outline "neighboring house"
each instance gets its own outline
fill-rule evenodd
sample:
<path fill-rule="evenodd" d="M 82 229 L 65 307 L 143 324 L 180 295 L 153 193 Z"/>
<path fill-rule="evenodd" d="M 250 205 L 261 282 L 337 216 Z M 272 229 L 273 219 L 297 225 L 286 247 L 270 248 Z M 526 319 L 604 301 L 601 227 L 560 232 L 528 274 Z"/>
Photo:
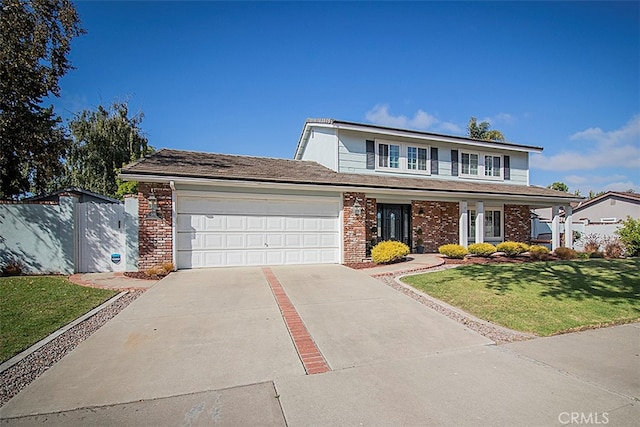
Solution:
<path fill-rule="evenodd" d="M 368 248 L 377 241 L 392 239 L 402 241 L 413 247 L 420 238 L 427 251 L 436 252 L 439 246 L 449 243 L 498 242 L 507 240 L 528 241 L 531 233 L 530 210 L 537 207 L 555 207 L 554 248 L 560 243 L 559 208 L 582 199 L 566 193 L 529 185 L 529 152 L 542 152 L 540 147 L 479 140 L 328 119 L 308 119 L 304 126 L 293 160 L 192 152 L 164 149 L 123 168 L 121 178 L 139 182 L 139 265 L 141 269 L 172 261 L 179 269 L 216 266 L 359 262 L 366 258 Z"/>
<path fill-rule="evenodd" d="M 573 209 L 573 222 L 579 221 L 585 223 L 606 223 L 608 224 L 617 223 L 625 219 L 629 216 L 636 219 L 640 219 L 640 194 L 617 192 L 608 192 L 592 199 L 582 202 Z"/>
<path fill-rule="evenodd" d="M 585 201 L 573 209 L 573 221 L 572 228 L 581 238 L 576 241 L 576 249 L 582 249 L 584 242 L 591 236 L 595 235 L 599 237 L 601 242 L 616 237 L 616 230 L 621 227 L 621 222 L 628 217 L 636 219 L 640 219 L 640 195 L 632 193 L 612 192 L 608 192 L 593 199 Z"/>

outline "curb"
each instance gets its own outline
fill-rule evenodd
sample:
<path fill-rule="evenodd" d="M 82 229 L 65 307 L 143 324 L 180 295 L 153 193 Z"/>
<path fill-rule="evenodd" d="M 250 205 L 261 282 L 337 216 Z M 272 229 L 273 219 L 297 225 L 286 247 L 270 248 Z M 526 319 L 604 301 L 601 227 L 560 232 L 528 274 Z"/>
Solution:
<path fill-rule="evenodd" d="M 0 373 L 10 368 L 31 354 L 80 323 L 93 316 L 102 310 L 115 302 L 128 293 L 128 291 L 123 291 L 106 301 L 102 304 L 69 323 L 33 345 L 10 359 L 0 364 Z"/>
<path fill-rule="evenodd" d="M 410 269 L 393 271 L 376 273 L 369 275 L 374 278 L 387 277 L 398 277 L 426 271 L 439 267 L 445 264 L 445 260 L 441 260 L 438 264 L 434 264 L 426 267 L 418 267 Z"/>

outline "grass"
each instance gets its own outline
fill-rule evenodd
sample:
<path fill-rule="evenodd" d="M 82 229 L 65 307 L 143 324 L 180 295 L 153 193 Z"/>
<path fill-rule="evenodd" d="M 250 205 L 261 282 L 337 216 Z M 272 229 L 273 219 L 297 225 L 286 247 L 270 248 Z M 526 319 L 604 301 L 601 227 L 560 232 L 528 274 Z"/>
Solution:
<path fill-rule="evenodd" d="M 537 262 L 518 264 L 508 264 L 468 265 L 444 271 L 405 277 L 404 282 L 432 296 L 485 320 L 516 330 L 546 336 L 586 328 L 636 321 L 640 319 L 640 258 L 621 260 L 611 260 L 597 259 L 576 261 Z"/>
<path fill-rule="evenodd" d="M 115 291 L 85 287 L 70 283 L 66 278 L 50 276 L 24 276 L 20 277 L 0 277 L 0 361 L 5 361 L 70 322 L 99 305 L 117 293 Z"/>

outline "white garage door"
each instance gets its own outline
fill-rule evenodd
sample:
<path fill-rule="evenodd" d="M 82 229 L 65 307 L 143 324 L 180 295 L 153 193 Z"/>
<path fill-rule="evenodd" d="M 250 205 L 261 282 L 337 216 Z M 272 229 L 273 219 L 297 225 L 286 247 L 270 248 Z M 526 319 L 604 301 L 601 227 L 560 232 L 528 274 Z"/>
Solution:
<path fill-rule="evenodd" d="M 302 264 L 307 263 L 339 263 L 339 203 L 337 198 L 272 198 L 266 199 L 226 196 L 214 197 L 187 195 L 181 196 L 178 192 L 177 203 L 177 268 L 192 268 L 226 266 Z"/>

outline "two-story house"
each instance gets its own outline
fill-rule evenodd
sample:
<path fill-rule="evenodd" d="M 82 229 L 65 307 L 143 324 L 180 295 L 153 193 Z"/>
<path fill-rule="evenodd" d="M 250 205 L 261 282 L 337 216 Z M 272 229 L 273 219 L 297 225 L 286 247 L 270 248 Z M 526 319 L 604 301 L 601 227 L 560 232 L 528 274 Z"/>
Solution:
<path fill-rule="evenodd" d="M 308 119 L 304 125 L 293 160 L 182 151 L 164 149 L 123 169 L 121 177 L 139 182 L 139 265 L 141 269 L 171 261 L 179 268 L 249 265 L 362 262 L 371 244 L 384 240 L 400 240 L 413 247 L 419 242 L 430 252 L 436 252 L 440 245 L 451 243 L 466 245 L 474 242 L 529 241 L 531 233 L 530 208 L 552 207 L 554 214 L 554 247 L 560 244 L 559 208 L 565 205 L 565 214 L 571 215 L 570 203 L 581 199 L 566 193 L 529 185 L 529 153 L 543 151 L 539 147 L 487 141 L 328 119 Z M 570 237 L 564 245 L 572 246 Z"/>

